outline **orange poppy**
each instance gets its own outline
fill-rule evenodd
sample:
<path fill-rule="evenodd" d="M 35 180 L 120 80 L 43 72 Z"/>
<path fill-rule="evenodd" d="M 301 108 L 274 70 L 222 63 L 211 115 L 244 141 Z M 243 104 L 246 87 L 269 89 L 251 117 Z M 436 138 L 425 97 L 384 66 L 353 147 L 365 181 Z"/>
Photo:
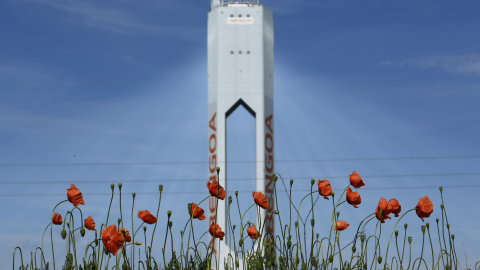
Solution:
<path fill-rule="evenodd" d="M 226 196 L 226 193 L 223 187 L 219 185 L 219 183 L 215 180 L 211 181 L 207 181 L 207 188 L 208 188 L 211 195 L 221 200 L 224 200 Z"/>
<path fill-rule="evenodd" d="M 346 229 L 349 225 L 346 221 L 338 220 L 337 221 L 335 227 L 334 225 L 334 230 L 342 231 Z"/>
<path fill-rule="evenodd" d="M 156 217 L 151 214 L 148 210 L 140 210 L 137 212 L 137 216 L 143 221 L 148 224 L 152 224 L 156 223 L 157 219 Z"/>
<path fill-rule="evenodd" d="M 392 213 L 396 216 L 394 217 L 398 217 L 400 212 L 401 212 L 401 206 L 398 201 L 398 200 L 391 198 L 388 202 L 388 208 L 390 208 Z"/>
<path fill-rule="evenodd" d="M 115 256 L 120 249 L 122 248 L 125 241 L 123 234 L 118 232 L 116 226 L 112 224 L 102 230 L 101 237 L 102 235 L 102 241 L 106 249 Z"/>
<path fill-rule="evenodd" d="M 390 219 L 390 217 L 388 216 L 391 212 L 391 205 L 389 208 L 388 202 L 382 197 L 381 197 L 376 209 L 376 212 L 375 212 L 377 219 L 378 219 L 382 222 L 380 223 L 385 223 L 384 219 Z M 382 216 L 380 216 L 380 210 L 382 210 Z"/>
<path fill-rule="evenodd" d="M 95 230 L 95 223 L 92 217 L 90 216 L 88 216 L 87 219 L 84 220 L 84 224 L 87 229 L 90 230 Z"/>
<path fill-rule="evenodd" d="M 55 212 L 52 216 L 52 223 L 56 225 L 61 225 L 63 223 L 61 215 Z"/>
<path fill-rule="evenodd" d="M 424 222 L 423 218 L 426 218 L 430 216 L 433 211 L 433 204 L 430 199 L 426 196 L 424 197 L 419 199 L 419 200 L 416 206 L 416 212 L 418 217 L 420 217 Z"/>
<path fill-rule="evenodd" d="M 206 218 L 204 214 L 204 210 L 196 205 L 195 203 L 191 203 L 189 207 L 190 208 L 189 213 L 189 215 L 200 220 L 204 220 Z"/>
<path fill-rule="evenodd" d="M 257 239 L 257 236 L 259 236 L 259 232 L 258 231 L 253 224 L 247 228 L 247 234 L 249 235 L 251 239 Z"/>
<path fill-rule="evenodd" d="M 332 194 L 332 191 L 330 183 L 328 180 L 319 180 L 318 178 L 317 182 L 320 195 L 324 197 L 324 199 L 328 200 L 329 199 L 325 196 L 328 196 Z"/>
<path fill-rule="evenodd" d="M 346 192 L 346 199 L 349 204 L 353 205 L 353 207 L 358 208 L 358 206 L 357 205 L 361 203 L 361 198 L 358 192 L 352 192 L 351 188 L 349 186 Z"/>
<path fill-rule="evenodd" d="M 352 174 L 349 175 L 350 184 L 355 188 L 360 188 L 361 186 L 365 186 L 365 185 L 362 179 L 359 174 L 355 171 L 353 171 Z"/>
<path fill-rule="evenodd" d="M 220 226 L 217 224 L 212 223 L 209 228 L 209 230 L 210 234 L 216 238 L 220 238 L 218 239 L 223 240 L 223 238 L 225 235 L 225 233 L 220 230 L 222 230 Z"/>
<path fill-rule="evenodd" d="M 268 208 L 268 204 L 266 196 L 261 192 L 252 192 L 252 195 L 256 204 L 260 207 L 264 209 Z"/>
<path fill-rule="evenodd" d="M 118 232 L 124 236 L 125 242 L 131 242 L 131 236 L 129 235 L 129 231 L 127 229 L 120 227 L 119 228 Z M 125 233 L 125 236 L 122 231 L 123 229 Z"/>
<path fill-rule="evenodd" d="M 83 205 L 85 204 L 83 198 L 83 196 L 79 189 L 78 190 L 74 184 L 73 185 L 72 183 L 70 188 L 66 190 L 68 200 L 75 206 L 77 206 L 81 204 Z"/>

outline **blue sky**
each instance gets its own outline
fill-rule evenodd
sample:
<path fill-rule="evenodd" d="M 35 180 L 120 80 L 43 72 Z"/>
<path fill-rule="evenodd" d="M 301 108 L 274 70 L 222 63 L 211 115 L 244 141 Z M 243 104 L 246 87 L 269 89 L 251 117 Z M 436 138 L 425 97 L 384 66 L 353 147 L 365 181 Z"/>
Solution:
<path fill-rule="evenodd" d="M 207 173 L 207 52 L 206 47 L 208 0 L 168 1 L 114 1 L 7 0 L 0 3 L 0 188 L 1 215 L 0 236 L 4 243 L 0 249 L 0 261 L 10 262 L 14 246 L 20 245 L 27 253 L 40 244 L 42 232 L 50 219 L 52 207 L 64 197 L 65 190 L 74 182 L 85 196 L 84 214 L 103 219 L 109 201 L 110 183 L 123 182 L 124 206 L 131 207 L 130 192 L 138 193 L 134 209 L 156 210 L 157 185 L 164 184 L 164 192 L 160 216 L 163 220 L 167 210 L 172 210 L 174 221 L 183 225 L 186 220 L 186 204 L 204 199 Z M 479 3 L 475 1 L 364 1 L 342 0 L 308 1 L 265 0 L 260 2 L 274 12 L 275 34 L 274 117 L 276 171 L 287 181 L 293 177 L 296 203 L 309 188 L 310 179 L 330 179 L 335 190 L 344 189 L 349 175 L 354 169 L 363 177 L 367 186 L 359 190 L 363 200 L 358 211 L 345 207 L 345 219 L 353 224 L 373 211 L 380 197 L 397 198 L 405 211 L 414 206 L 419 198 L 428 195 L 436 205 L 430 223 L 439 213 L 440 200 L 437 186 L 445 186 L 444 197 L 459 251 L 463 251 L 463 240 L 470 268 L 480 257 L 477 251 L 480 215 L 475 208 L 480 187 L 479 176 L 480 98 Z M 232 146 L 229 161 L 253 161 L 253 122 L 245 111 L 232 113 Z M 236 189 L 248 203 L 255 183 L 251 179 L 254 163 L 232 162 L 228 170 L 232 193 Z M 418 234 L 421 221 L 413 213 L 406 220 L 412 227 L 412 235 Z M 317 211 L 322 215 L 322 205 L 331 206 L 321 199 Z M 463 252 L 459 252 L 463 267 L 465 263 Z M 64 214 L 68 209 L 66 204 L 61 210 Z"/>

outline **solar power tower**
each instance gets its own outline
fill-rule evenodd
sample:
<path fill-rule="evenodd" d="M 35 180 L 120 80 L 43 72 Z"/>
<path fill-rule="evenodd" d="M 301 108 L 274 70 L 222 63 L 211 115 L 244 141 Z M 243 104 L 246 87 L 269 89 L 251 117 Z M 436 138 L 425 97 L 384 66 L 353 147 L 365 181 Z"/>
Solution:
<path fill-rule="evenodd" d="M 208 17 L 208 115 L 209 177 L 209 181 L 217 180 L 228 192 L 228 180 L 226 176 L 226 118 L 241 105 L 255 118 L 256 158 L 256 191 L 261 191 L 266 195 L 269 203 L 268 209 L 261 211 L 260 218 L 265 225 L 262 235 L 266 232 L 274 233 L 274 224 L 271 214 L 274 207 L 272 197 L 274 159 L 273 154 L 273 45 L 274 37 L 272 12 L 257 1 L 246 1 L 225 2 L 221 0 L 211 0 L 211 7 Z M 209 225 L 215 222 L 225 231 L 227 227 L 226 220 L 226 206 L 228 199 L 218 201 L 216 206 L 216 199 L 212 197 L 209 201 Z M 214 245 L 222 268 L 224 259 L 230 251 L 228 245 L 223 241 L 215 240 Z M 220 172 L 217 179 L 216 167 L 220 167 Z M 240 229 L 238 223 L 236 233 Z"/>

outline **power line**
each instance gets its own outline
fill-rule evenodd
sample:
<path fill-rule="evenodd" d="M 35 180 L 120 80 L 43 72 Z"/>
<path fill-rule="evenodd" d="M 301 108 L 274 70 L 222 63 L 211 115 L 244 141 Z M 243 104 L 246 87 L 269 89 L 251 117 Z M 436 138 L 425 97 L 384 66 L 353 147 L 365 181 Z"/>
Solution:
<path fill-rule="evenodd" d="M 196 178 L 192 179 L 153 179 L 149 180 L 143 179 L 104 180 L 81 180 L 57 181 L 18 181 L 0 182 L 0 185 L 4 185 L 8 184 L 10 185 L 41 184 L 67 184 L 74 183 L 91 184 L 119 182 L 126 183 L 132 182 L 137 183 L 144 183 L 155 182 L 159 183 L 172 182 L 198 182 L 207 181 L 207 178 Z M 471 173 L 439 173 L 417 174 L 410 174 L 388 175 L 362 175 L 362 178 L 366 179 L 369 178 L 388 178 L 411 177 L 434 177 L 457 176 L 475 176 L 480 175 L 480 172 L 475 172 Z M 256 180 L 256 178 L 229 178 L 228 181 L 249 181 Z M 307 180 L 314 179 L 319 177 L 285 177 L 288 179 L 303 180 Z M 348 176 L 321 176 L 322 179 L 337 179 L 348 178 Z"/>
<path fill-rule="evenodd" d="M 74 163 L 0 163 L 0 167 L 42 167 L 65 166 L 131 166 L 144 165 L 142 166 L 163 165 L 188 164 L 208 164 L 208 161 L 161 161 L 157 162 L 96 162 Z M 353 161 L 364 161 L 387 160 L 417 160 L 440 159 L 473 159 L 480 158 L 480 155 L 467 155 L 463 156 L 430 156 L 408 157 L 395 157 L 373 158 L 336 158 L 314 159 L 281 160 L 275 160 L 275 163 L 311 162 L 330 162 Z M 264 161 L 246 160 L 241 161 L 228 161 L 228 163 L 253 163 L 262 162 Z"/>
<path fill-rule="evenodd" d="M 438 188 L 438 186 L 404 186 L 400 187 L 384 187 L 370 188 L 362 187 L 362 190 L 384 190 L 391 189 L 389 190 L 408 189 L 427 189 Z M 38 197 L 61 196 L 66 196 L 66 193 L 45 194 L 37 193 L 32 193 L 30 194 L 0 194 L 0 197 Z M 476 185 L 443 185 L 444 188 L 480 188 L 480 184 Z M 184 195 L 197 194 L 200 192 L 196 191 L 187 192 L 185 191 L 173 192 L 163 191 L 162 194 L 179 195 Z M 84 193 L 83 196 L 102 196 L 111 195 L 111 193 Z M 159 195 L 159 192 L 136 192 L 137 195 Z M 306 190 L 300 189 L 296 190 L 292 190 L 292 192 L 310 192 L 310 190 L 304 189 Z M 240 193 L 250 193 L 253 191 L 237 191 Z M 343 191 L 343 189 L 332 189 L 338 191 Z M 278 190 L 278 193 L 282 193 L 283 191 Z M 205 193 L 207 192 L 205 189 Z"/>

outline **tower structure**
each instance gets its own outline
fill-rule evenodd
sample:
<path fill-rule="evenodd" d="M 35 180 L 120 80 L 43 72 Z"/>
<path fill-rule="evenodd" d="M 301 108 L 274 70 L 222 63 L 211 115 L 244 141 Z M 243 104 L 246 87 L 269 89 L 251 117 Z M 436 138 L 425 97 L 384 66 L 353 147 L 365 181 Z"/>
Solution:
<path fill-rule="evenodd" d="M 208 137 L 209 159 L 208 165 L 209 181 L 217 181 L 228 191 L 228 180 L 226 176 L 226 118 L 241 105 L 255 118 L 256 158 L 256 191 L 261 191 L 266 195 L 269 203 L 268 209 L 261 211 L 260 220 L 265 223 L 263 233 L 273 233 L 274 223 L 270 214 L 274 208 L 272 197 L 273 180 L 272 176 L 274 164 L 273 125 L 273 21 L 272 12 L 256 1 L 244 2 L 226 2 L 218 0 L 211 0 L 211 9 L 208 15 Z M 226 200 L 217 200 L 212 197 L 209 202 L 209 225 L 216 222 L 222 229 L 226 229 Z M 216 240 L 214 244 L 215 248 L 220 251 L 217 256 L 221 261 L 219 265 L 223 265 L 223 260 L 230 251 L 225 242 Z M 221 169 L 217 180 L 216 166 Z"/>

